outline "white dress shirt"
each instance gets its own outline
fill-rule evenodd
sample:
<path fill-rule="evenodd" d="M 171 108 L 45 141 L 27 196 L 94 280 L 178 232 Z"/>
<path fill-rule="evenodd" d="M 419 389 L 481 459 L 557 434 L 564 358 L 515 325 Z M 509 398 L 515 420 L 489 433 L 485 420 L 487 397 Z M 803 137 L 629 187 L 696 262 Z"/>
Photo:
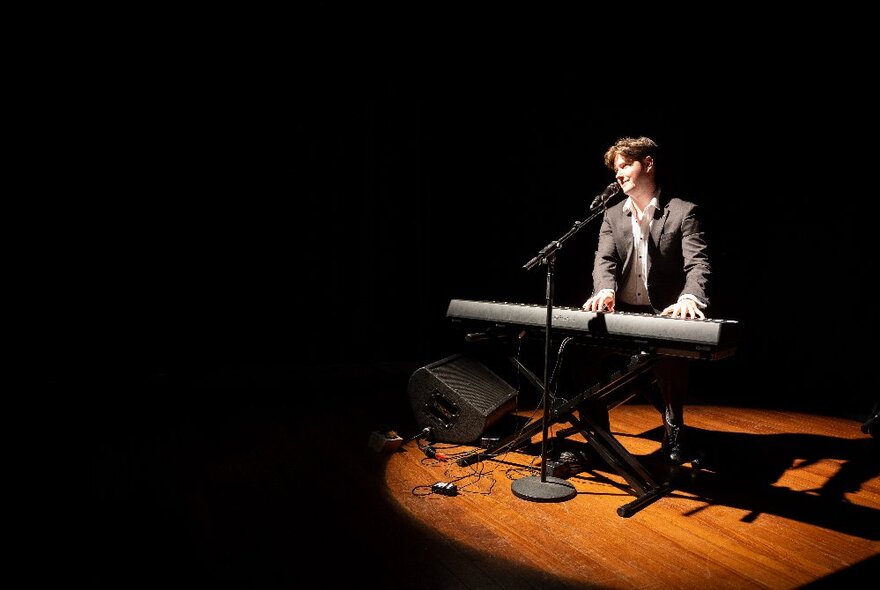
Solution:
<path fill-rule="evenodd" d="M 617 300 L 630 305 L 649 306 L 650 302 L 647 289 L 647 276 L 648 242 L 652 225 L 654 221 L 654 213 L 658 206 L 658 192 L 651 200 L 643 211 L 639 212 L 638 208 L 629 196 L 623 206 L 623 211 L 631 213 L 633 244 L 632 262 L 626 275 L 622 277 L 622 281 L 617 294 Z"/>

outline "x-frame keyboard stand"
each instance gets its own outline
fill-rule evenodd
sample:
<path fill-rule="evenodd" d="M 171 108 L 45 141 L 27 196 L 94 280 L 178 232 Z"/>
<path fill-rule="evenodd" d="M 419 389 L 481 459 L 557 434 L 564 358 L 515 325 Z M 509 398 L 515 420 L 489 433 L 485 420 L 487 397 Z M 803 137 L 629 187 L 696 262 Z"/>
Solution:
<path fill-rule="evenodd" d="M 572 426 L 563 430 L 564 437 L 579 431 L 595 450 L 629 485 L 636 499 L 618 508 L 617 512 L 620 517 L 629 517 L 671 491 L 670 484 L 658 484 L 649 472 L 606 430 L 586 416 L 574 417 L 573 410 L 581 403 L 587 401 L 604 401 L 609 411 L 628 400 L 636 394 L 625 387 L 649 370 L 657 359 L 657 355 L 644 352 L 631 356 L 628 366 L 604 384 L 592 387 L 567 401 L 557 398 L 550 410 L 551 424 L 566 421 Z M 484 451 L 458 459 L 458 465 L 466 466 L 527 445 L 542 428 L 542 420 L 535 420 L 520 430 L 490 446 Z M 513 357 L 508 358 L 517 370 L 543 395 L 543 384 L 530 370 Z"/>

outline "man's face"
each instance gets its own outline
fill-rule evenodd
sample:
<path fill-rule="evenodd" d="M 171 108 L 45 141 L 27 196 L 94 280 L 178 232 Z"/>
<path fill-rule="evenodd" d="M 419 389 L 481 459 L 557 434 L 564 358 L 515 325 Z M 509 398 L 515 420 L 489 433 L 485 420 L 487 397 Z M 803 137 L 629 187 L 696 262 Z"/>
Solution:
<path fill-rule="evenodd" d="M 646 188 L 647 174 L 652 165 L 652 160 L 649 156 L 645 158 L 645 164 L 637 160 L 629 160 L 619 154 L 615 159 L 614 165 L 615 169 L 615 177 L 623 192 L 628 196 L 642 188 Z"/>

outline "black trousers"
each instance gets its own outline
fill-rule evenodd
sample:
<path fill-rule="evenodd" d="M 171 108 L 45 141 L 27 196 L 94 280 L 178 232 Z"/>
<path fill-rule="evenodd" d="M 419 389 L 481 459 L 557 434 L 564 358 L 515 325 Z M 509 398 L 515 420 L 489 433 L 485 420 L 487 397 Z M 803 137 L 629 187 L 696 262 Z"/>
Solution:
<path fill-rule="evenodd" d="M 558 396 L 569 399 L 597 384 L 608 382 L 612 375 L 627 365 L 630 356 L 597 346 L 569 345 L 563 350 L 559 365 L 560 373 L 556 389 Z M 662 400 L 664 425 L 682 425 L 684 421 L 684 404 L 689 384 L 689 361 L 683 358 L 664 356 L 656 360 L 646 379 L 637 381 L 634 387 L 656 388 Z M 577 407 L 579 414 L 587 416 L 593 421 L 607 430 L 609 425 L 608 412 L 604 402 L 586 402 Z M 632 313 L 658 313 L 650 307 L 640 307 L 617 304 L 617 311 Z"/>

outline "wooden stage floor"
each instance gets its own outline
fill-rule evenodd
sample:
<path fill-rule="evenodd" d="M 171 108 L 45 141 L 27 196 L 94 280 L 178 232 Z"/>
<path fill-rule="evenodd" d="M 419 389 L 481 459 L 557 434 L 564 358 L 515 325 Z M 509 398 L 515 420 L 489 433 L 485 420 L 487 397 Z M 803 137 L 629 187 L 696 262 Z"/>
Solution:
<path fill-rule="evenodd" d="M 540 455 L 512 453 L 466 467 L 429 458 L 412 442 L 389 458 L 385 473 L 385 484 L 390 503 L 428 533 L 443 540 L 425 568 L 426 587 L 497 588 L 523 587 L 674 588 L 797 588 L 854 570 L 875 566 L 880 546 L 880 491 L 876 441 L 861 432 L 857 421 L 780 411 L 704 406 L 688 407 L 687 421 L 705 454 L 701 470 L 686 464 L 673 473 L 659 459 L 660 416 L 650 405 L 622 405 L 611 412 L 613 435 L 660 480 L 673 477 L 673 491 L 629 517 L 618 517 L 617 508 L 634 499 L 625 481 L 607 465 L 568 478 L 578 492 L 574 498 L 558 503 L 533 502 L 512 494 L 512 480 L 540 474 Z M 455 482 L 460 492 L 453 497 L 429 492 L 435 481 Z M 454 458 L 469 453 L 471 448 L 436 443 L 433 447 Z M 446 580 L 434 587 L 429 580 Z"/>
<path fill-rule="evenodd" d="M 880 546 L 880 484 L 877 440 L 861 432 L 856 420 L 787 410 L 701 404 L 688 404 L 685 417 L 705 455 L 702 471 L 685 464 L 675 476 L 672 492 L 627 518 L 618 517 L 617 508 L 633 499 L 622 479 L 607 467 L 570 477 L 578 495 L 561 503 L 531 502 L 512 494 L 513 480 L 536 473 L 539 455 L 528 449 L 468 467 L 427 458 L 414 441 L 389 454 L 369 449 L 369 435 L 382 421 L 408 436 L 416 431 L 406 394 L 406 370 L 390 374 L 370 367 L 313 372 L 307 381 L 296 366 L 269 375 L 278 388 L 108 394 L 75 417 L 90 441 L 90 537 L 86 553 L 91 587 L 137 587 L 286 588 L 309 584 L 417 589 L 690 588 L 777 588 L 854 587 L 862 575 L 877 575 Z M 658 456 L 661 417 L 648 404 L 628 403 L 611 410 L 611 431 L 652 473 L 666 473 Z M 435 481 L 455 481 L 461 493 L 453 497 L 426 493 Z M 452 457 L 471 448 L 435 445 Z"/>

